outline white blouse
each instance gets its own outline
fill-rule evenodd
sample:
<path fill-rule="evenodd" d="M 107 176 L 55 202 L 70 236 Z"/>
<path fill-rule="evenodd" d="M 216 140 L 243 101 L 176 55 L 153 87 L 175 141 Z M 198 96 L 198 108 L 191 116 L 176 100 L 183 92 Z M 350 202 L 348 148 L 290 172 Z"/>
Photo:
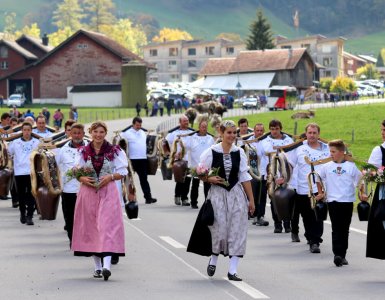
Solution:
<path fill-rule="evenodd" d="M 369 163 L 377 167 L 381 167 L 382 163 L 382 152 L 380 148 L 380 146 L 376 146 L 372 151 L 372 152 L 368 161 L 368 163 Z M 385 148 L 385 141 L 381 146 L 384 148 Z"/>

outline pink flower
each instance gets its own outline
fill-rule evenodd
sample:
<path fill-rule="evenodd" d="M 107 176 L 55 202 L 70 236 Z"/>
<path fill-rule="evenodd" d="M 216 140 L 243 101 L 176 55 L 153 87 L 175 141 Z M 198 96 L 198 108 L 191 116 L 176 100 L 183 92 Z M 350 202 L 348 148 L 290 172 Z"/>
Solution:
<path fill-rule="evenodd" d="M 383 168 L 379 168 L 377 171 L 378 175 L 382 176 L 384 173 L 384 169 Z"/>
<path fill-rule="evenodd" d="M 362 175 L 365 175 L 363 176 L 367 175 L 368 171 L 367 173 L 367 170 L 362 170 Z"/>
<path fill-rule="evenodd" d="M 199 164 L 196 169 L 196 173 L 199 175 L 207 175 L 208 173 L 208 168 L 203 164 Z"/>

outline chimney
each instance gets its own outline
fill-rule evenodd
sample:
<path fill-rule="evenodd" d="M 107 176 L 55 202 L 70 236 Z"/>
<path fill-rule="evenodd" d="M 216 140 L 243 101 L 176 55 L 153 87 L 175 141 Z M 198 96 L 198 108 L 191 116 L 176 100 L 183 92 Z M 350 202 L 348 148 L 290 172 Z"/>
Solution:
<path fill-rule="evenodd" d="M 42 38 L 42 44 L 46 46 L 48 46 L 49 42 L 49 39 L 46 32 Z"/>

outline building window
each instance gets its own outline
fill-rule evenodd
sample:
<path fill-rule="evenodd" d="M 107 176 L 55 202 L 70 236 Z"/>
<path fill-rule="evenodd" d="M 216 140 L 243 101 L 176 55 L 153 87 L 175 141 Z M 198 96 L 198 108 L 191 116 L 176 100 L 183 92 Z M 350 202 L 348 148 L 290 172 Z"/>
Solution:
<path fill-rule="evenodd" d="M 214 55 L 214 51 L 215 47 L 211 46 L 209 47 L 205 47 L 205 51 L 206 55 Z"/>
<path fill-rule="evenodd" d="M 178 56 L 178 48 L 169 48 L 169 56 L 172 56 L 170 57 L 174 56 Z"/>
<path fill-rule="evenodd" d="M 196 54 L 196 48 L 188 48 L 188 56 L 195 56 Z"/>
<path fill-rule="evenodd" d="M 171 81 L 179 81 L 179 74 L 171 74 L 170 77 Z"/>
<path fill-rule="evenodd" d="M 3 58 L 8 58 L 8 48 L 5 46 L 0 46 L 0 57 Z"/>
<path fill-rule="evenodd" d="M 289 45 L 285 45 L 280 47 L 282 48 L 280 49 L 289 49 L 293 48 Z"/>
<path fill-rule="evenodd" d="M 331 75 L 331 71 L 325 71 L 324 75 L 325 73 L 325 77 L 333 77 Z"/>
<path fill-rule="evenodd" d="M 189 60 L 188 63 L 188 68 L 196 68 L 197 67 L 197 63 L 196 60 Z"/>
<path fill-rule="evenodd" d="M 157 49 L 150 49 L 149 53 L 151 57 L 153 57 L 158 56 L 158 52 Z"/>
<path fill-rule="evenodd" d="M 0 69 L 5 70 L 7 70 L 9 66 L 8 62 L 6 61 L 2 61 L 0 64 Z"/>
<path fill-rule="evenodd" d="M 310 44 L 301 44 L 301 48 L 306 48 L 309 52 L 310 50 Z"/>
<path fill-rule="evenodd" d="M 150 76 L 149 79 L 149 81 L 152 81 L 157 82 L 158 80 L 158 76 Z"/>
<path fill-rule="evenodd" d="M 226 50 L 226 54 L 230 55 L 234 54 L 234 47 L 227 47 Z"/>
<path fill-rule="evenodd" d="M 177 66 L 177 62 L 175 60 L 171 60 L 168 62 L 168 66 L 169 70 L 175 70 Z"/>
<path fill-rule="evenodd" d="M 190 74 L 190 81 L 196 81 L 198 77 L 198 74 Z"/>
<path fill-rule="evenodd" d="M 332 51 L 331 46 L 329 45 L 323 45 L 322 48 L 322 52 L 325 53 L 331 53 Z"/>
<path fill-rule="evenodd" d="M 87 49 L 88 48 L 88 44 L 83 44 L 81 43 L 77 45 L 77 48 L 80 49 Z"/>
<path fill-rule="evenodd" d="M 333 61 L 332 57 L 324 57 L 323 60 L 323 65 L 326 67 L 332 66 Z"/>

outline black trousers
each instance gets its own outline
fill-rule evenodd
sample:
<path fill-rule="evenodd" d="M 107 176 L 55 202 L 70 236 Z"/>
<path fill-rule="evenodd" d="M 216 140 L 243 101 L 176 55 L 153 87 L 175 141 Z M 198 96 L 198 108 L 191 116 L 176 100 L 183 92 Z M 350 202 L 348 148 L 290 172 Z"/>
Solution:
<path fill-rule="evenodd" d="M 10 193 L 11 193 L 12 200 L 12 204 L 15 205 L 19 203 L 17 191 L 16 185 L 16 181 L 14 176 L 12 176 L 12 181 Z"/>
<path fill-rule="evenodd" d="M 175 189 L 175 197 L 181 197 L 181 200 L 188 200 L 188 195 L 190 187 L 191 177 L 187 176 L 186 177 L 184 183 L 182 183 L 176 182 Z"/>
<path fill-rule="evenodd" d="M 149 200 L 152 198 L 151 191 L 148 181 L 147 176 L 148 176 L 147 171 L 147 159 L 131 159 L 131 161 L 134 171 L 138 174 L 140 182 L 141 187 L 144 195 L 145 200 Z"/>
<path fill-rule="evenodd" d="M 33 214 L 35 209 L 36 203 L 35 205 L 35 200 L 31 192 L 31 179 L 30 175 L 17 175 L 19 176 L 15 176 L 17 192 L 19 201 L 19 209 L 22 216 L 26 215 L 29 217 L 33 217 Z"/>
<path fill-rule="evenodd" d="M 334 255 L 338 256 L 345 257 L 348 247 L 349 229 L 351 222 L 353 210 L 353 203 L 351 202 L 343 203 L 345 202 L 338 202 L 334 201 L 328 203 L 329 214 L 331 222 L 332 230 L 332 250 Z"/>
<path fill-rule="evenodd" d="M 252 217 L 256 217 L 261 218 L 259 217 L 264 217 L 265 213 L 267 194 L 267 181 L 263 179 L 259 181 L 253 178 L 251 181 L 251 183 L 254 199 L 255 207 L 255 211 Z"/>
<path fill-rule="evenodd" d="M 195 206 L 198 202 L 199 191 L 200 179 L 198 178 L 193 177 L 192 180 L 192 182 L 190 194 L 191 204 L 194 205 L 195 203 Z M 210 184 L 206 182 L 203 183 L 204 189 L 205 200 L 207 197 L 207 195 L 210 188 Z"/>
<path fill-rule="evenodd" d="M 322 243 L 323 225 L 323 221 L 317 221 L 316 218 L 315 213 L 311 207 L 310 200 L 307 195 L 301 195 L 296 193 L 293 198 L 294 204 L 294 210 L 291 224 L 292 228 L 292 232 L 298 234 L 299 232 L 299 216 L 302 216 L 305 232 L 305 237 L 310 244 L 318 244 Z"/>
<path fill-rule="evenodd" d="M 61 196 L 62 202 L 62 209 L 65 222 L 66 229 L 69 240 L 72 241 L 73 226 L 75 209 L 77 194 L 75 193 L 65 193 L 63 192 Z"/>

